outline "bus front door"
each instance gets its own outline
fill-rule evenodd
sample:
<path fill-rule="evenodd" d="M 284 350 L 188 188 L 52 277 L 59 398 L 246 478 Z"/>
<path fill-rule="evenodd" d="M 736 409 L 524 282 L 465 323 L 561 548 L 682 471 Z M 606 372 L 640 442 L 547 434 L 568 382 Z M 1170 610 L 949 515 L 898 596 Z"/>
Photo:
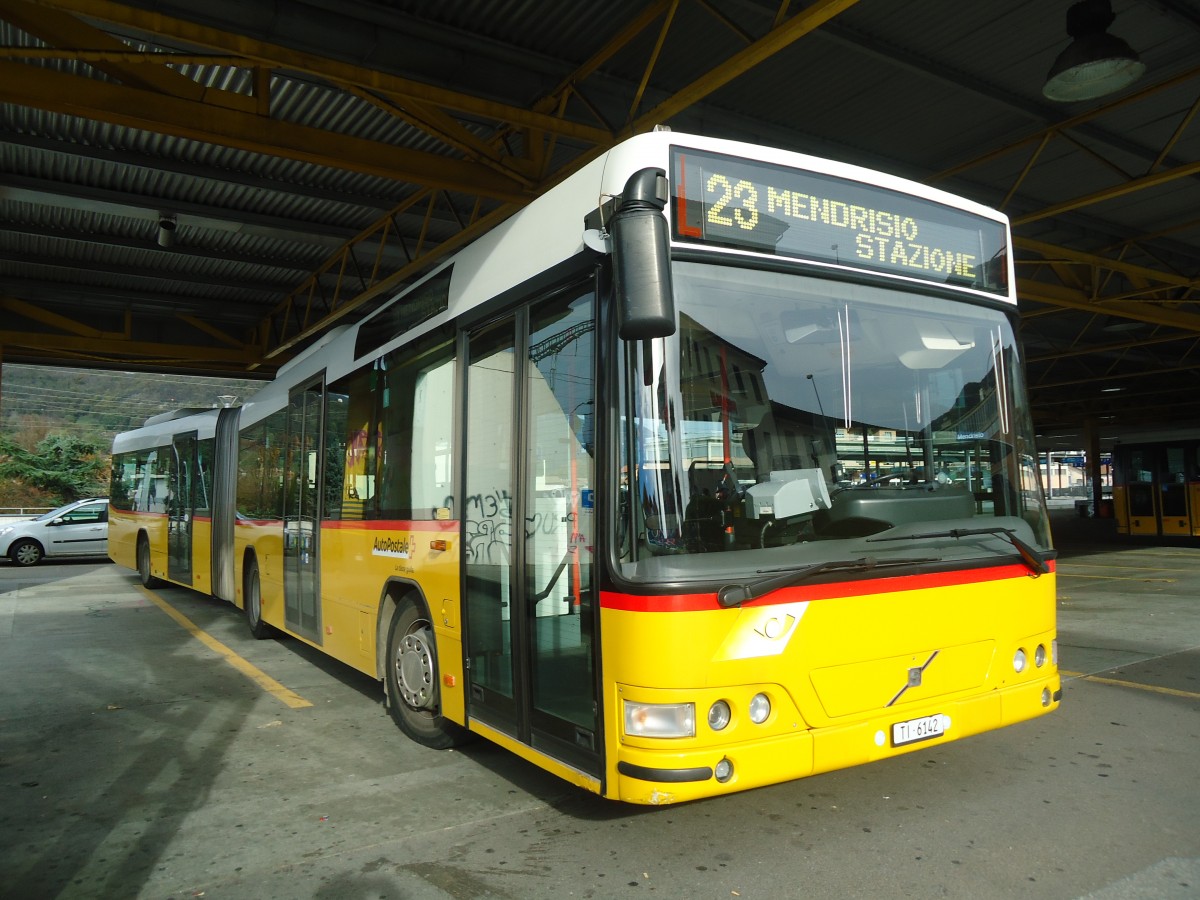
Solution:
<path fill-rule="evenodd" d="M 321 643 L 318 569 L 320 529 L 319 486 L 322 482 L 322 444 L 323 383 L 320 378 L 291 393 L 289 400 L 287 427 L 287 452 L 284 499 L 284 578 L 285 624 L 292 631 L 317 643 Z"/>
<path fill-rule="evenodd" d="M 1128 506 L 1127 517 L 1130 534 L 1157 535 L 1159 531 L 1158 475 L 1155 454 L 1152 448 L 1130 448 L 1125 475 L 1125 488 Z"/>
<path fill-rule="evenodd" d="M 1162 535 L 1181 536 L 1190 536 L 1192 532 L 1186 466 L 1186 455 L 1184 445 L 1169 445 L 1163 447 L 1159 470 L 1161 505 L 1161 531 Z"/>
<path fill-rule="evenodd" d="M 598 773 L 601 767 L 592 552 L 592 502 L 594 479 L 594 362 L 593 293 L 589 282 L 471 333 L 467 338 L 465 498 L 462 510 L 470 717 L 583 771 Z"/>

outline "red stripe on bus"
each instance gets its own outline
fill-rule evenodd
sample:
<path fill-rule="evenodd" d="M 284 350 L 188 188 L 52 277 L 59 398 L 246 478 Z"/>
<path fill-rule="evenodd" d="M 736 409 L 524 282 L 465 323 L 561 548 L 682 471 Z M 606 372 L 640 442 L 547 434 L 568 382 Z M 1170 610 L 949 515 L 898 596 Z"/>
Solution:
<path fill-rule="evenodd" d="M 127 517 L 150 519 L 167 519 L 168 515 L 164 512 L 139 511 L 121 510 L 110 508 L 110 521 L 117 520 Z M 195 515 L 192 520 L 195 522 L 211 522 L 211 516 L 207 516 Z"/>
<path fill-rule="evenodd" d="M 454 532 L 458 531 L 460 524 L 459 520 L 328 520 L 321 523 L 323 529 L 378 531 L 423 531 Z"/>
<path fill-rule="evenodd" d="M 126 517 L 154 519 L 166 519 L 166 512 L 128 510 L 124 510 L 115 508 L 110 506 L 110 520 Z"/>
<path fill-rule="evenodd" d="M 322 530 L 400 531 L 423 531 L 456 532 L 461 524 L 457 520 L 324 520 L 320 523 Z M 240 526 L 249 526 L 264 527 L 268 526 L 283 527 L 283 520 L 254 520 L 242 518 L 236 523 Z"/>
<path fill-rule="evenodd" d="M 920 575 L 880 577 L 858 581 L 816 585 L 802 585 L 780 589 L 742 606 L 765 606 L 802 601 L 816 601 L 868 595 L 983 583 L 1031 576 L 1030 570 L 1021 563 L 962 571 Z M 718 609 L 716 593 L 644 596 L 607 591 L 601 591 L 600 599 L 601 608 L 637 612 L 694 612 Z M 1055 571 L 1055 562 L 1049 561 L 1051 571 Z M 752 576 L 743 580 L 754 581 Z"/>

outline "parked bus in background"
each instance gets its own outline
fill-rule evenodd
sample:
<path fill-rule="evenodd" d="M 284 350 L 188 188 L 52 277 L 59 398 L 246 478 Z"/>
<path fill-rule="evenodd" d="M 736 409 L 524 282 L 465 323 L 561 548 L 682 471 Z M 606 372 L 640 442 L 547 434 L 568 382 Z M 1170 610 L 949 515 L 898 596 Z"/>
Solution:
<path fill-rule="evenodd" d="M 1193 429 L 1181 429 L 1170 439 L 1144 438 L 1114 445 L 1112 455 L 1113 477 L 1113 503 L 1118 534 L 1186 538 L 1200 537 L 1200 434 Z"/>
<path fill-rule="evenodd" d="M 473 732 L 594 793 L 634 803 L 666 803 L 730 792 L 893 756 L 1036 717 L 1058 707 L 1054 561 L 1014 327 L 1017 311 L 1007 219 L 977 204 L 898 178 L 782 150 L 657 130 L 617 145 L 359 323 L 331 331 L 242 408 L 153 423 L 115 440 L 112 558 L 156 578 L 207 590 L 243 609 L 253 635 L 288 634 L 381 681 L 398 727 L 422 744 L 445 748 Z"/>

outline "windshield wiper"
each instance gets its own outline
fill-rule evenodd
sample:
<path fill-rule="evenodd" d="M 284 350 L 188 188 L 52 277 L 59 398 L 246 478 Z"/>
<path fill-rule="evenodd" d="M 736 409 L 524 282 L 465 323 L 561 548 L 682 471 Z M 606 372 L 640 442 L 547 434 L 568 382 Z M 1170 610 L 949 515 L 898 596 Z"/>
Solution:
<path fill-rule="evenodd" d="M 1043 553 L 1016 535 L 1015 529 L 996 526 L 965 529 L 949 529 L 942 531 L 928 532 L 897 536 L 866 538 L 868 542 L 896 541 L 901 540 L 949 537 L 957 539 L 963 537 L 985 535 L 996 535 L 1004 537 L 1015 547 L 1025 564 L 1034 572 L 1035 576 L 1048 573 L 1050 568 Z"/>
<path fill-rule="evenodd" d="M 878 568 L 901 566 L 940 561 L 941 557 L 915 557 L 878 560 L 873 557 L 862 557 L 857 559 L 829 560 L 794 569 L 759 569 L 756 574 L 769 574 L 767 577 L 741 584 L 726 585 L 719 590 L 717 596 L 719 605 L 724 608 L 730 608 L 759 598 L 774 590 L 795 584 L 817 574 L 837 570 L 862 571 Z"/>

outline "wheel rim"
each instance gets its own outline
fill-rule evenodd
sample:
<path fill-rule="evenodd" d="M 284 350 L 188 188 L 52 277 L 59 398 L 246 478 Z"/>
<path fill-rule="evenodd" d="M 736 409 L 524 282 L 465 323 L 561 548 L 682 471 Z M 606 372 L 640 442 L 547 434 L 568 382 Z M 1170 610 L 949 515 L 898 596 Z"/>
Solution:
<path fill-rule="evenodd" d="M 396 680 L 399 691 L 406 704 L 414 709 L 427 710 L 432 708 L 434 701 L 434 680 L 435 674 L 433 656 L 431 649 L 431 633 L 427 622 L 417 622 L 401 640 L 397 648 L 395 663 Z"/>
<path fill-rule="evenodd" d="M 36 545 L 29 543 L 19 545 L 16 550 L 17 561 L 23 565 L 31 565 L 39 561 L 41 554 Z"/>

